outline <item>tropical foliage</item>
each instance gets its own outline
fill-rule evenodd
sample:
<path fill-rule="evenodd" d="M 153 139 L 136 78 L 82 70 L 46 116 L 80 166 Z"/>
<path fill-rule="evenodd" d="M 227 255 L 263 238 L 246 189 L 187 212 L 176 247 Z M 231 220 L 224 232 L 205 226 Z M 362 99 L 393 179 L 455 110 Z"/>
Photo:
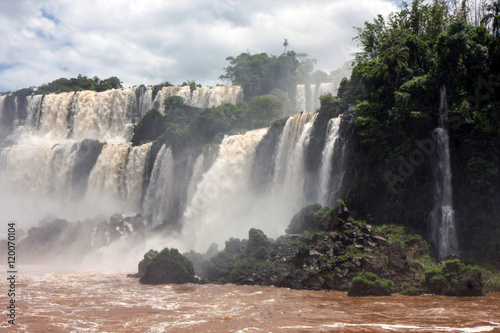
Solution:
<path fill-rule="evenodd" d="M 353 105 L 354 120 L 351 130 L 356 152 L 349 171 L 351 182 L 349 202 L 358 209 L 358 213 L 371 214 L 386 223 L 401 223 L 409 225 L 427 234 L 429 209 L 432 205 L 433 181 L 433 167 L 436 163 L 433 131 L 442 119 L 448 119 L 445 125 L 449 131 L 455 204 L 458 208 L 456 217 L 461 227 L 460 241 L 464 248 L 481 248 L 482 253 L 498 256 L 498 239 L 500 212 L 497 208 L 500 196 L 492 190 L 500 185 L 499 171 L 500 141 L 500 50 L 498 42 L 497 2 L 491 2 L 483 19 L 484 26 L 468 24 L 466 20 L 468 6 L 458 7 L 453 12 L 448 2 L 436 1 L 430 4 L 415 0 L 409 5 L 403 5 L 402 10 L 385 18 L 380 15 L 359 29 L 356 39 L 362 50 L 356 57 L 351 78 L 342 81 L 338 90 L 340 103 Z M 440 93 L 446 87 L 447 108 L 441 110 Z"/>

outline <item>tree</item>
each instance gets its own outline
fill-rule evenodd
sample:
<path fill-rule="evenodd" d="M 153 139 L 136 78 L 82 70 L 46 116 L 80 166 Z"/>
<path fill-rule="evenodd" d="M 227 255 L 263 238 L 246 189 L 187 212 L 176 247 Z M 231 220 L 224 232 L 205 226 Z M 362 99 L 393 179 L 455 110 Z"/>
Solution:
<path fill-rule="evenodd" d="M 500 1 L 493 1 L 492 4 L 488 4 L 485 9 L 489 12 L 482 18 L 481 23 L 486 27 L 490 27 L 491 30 L 498 43 L 500 39 Z"/>
<path fill-rule="evenodd" d="M 308 73 L 314 69 L 314 60 L 307 59 L 307 55 L 292 51 L 288 51 L 278 57 L 264 53 L 256 54 L 242 53 L 236 57 L 229 57 L 225 59 L 229 61 L 229 66 L 224 68 L 225 73 L 218 78 L 230 82 L 234 85 L 240 85 L 243 87 L 245 98 L 249 99 L 256 96 L 268 94 L 274 89 L 280 89 L 290 93 L 298 82 L 303 76 L 300 70 L 304 64 L 308 64 Z"/>
<path fill-rule="evenodd" d="M 285 37 L 283 45 L 284 47 L 284 53 L 282 54 L 286 54 L 286 49 L 288 45 L 289 47 L 289 43 L 288 43 L 286 38 Z"/>
<path fill-rule="evenodd" d="M 261 95 L 263 96 L 253 97 L 250 101 L 250 114 L 249 116 L 252 121 L 252 125 L 255 127 L 264 127 L 269 125 L 271 121 L 279 118 L 282 112 L 283 108 L 283 104 L 277 96 L 271 95 Z"/>
<path fill-rule="evenodd" d="M 380 55 L 380 59 L 382 74 L 387 81 L 390 87 L 395 88 L 396 81 L 403 67 L 408 65 L 409 53 L 409 49 L 406 45 L 406 41 L 400 30 L 391 30 L 386 36 L 382 42 Z"/>
<path fill-rule="evenodd" d="M 382 15 L 378 15 L 374 22 L 374 23 L 365 22 L 365 28 L 356 28 L 358 35 L 354 39 L 358 41 L 364 52 L 357 54 L 358 61 L 361 59 L 370 60 L 374 60 L 378 58 L 379 52 L 379 48 L 385 32 L 385 21 Z"/>

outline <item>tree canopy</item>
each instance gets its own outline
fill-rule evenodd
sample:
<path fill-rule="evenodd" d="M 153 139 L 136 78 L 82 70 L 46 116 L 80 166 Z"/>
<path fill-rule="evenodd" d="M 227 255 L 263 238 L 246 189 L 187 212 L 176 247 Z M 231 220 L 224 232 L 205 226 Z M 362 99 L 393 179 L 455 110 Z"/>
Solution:
<path fill-rule="evenodd" d="M 225 74 L 221 75 L 218 79 L 229 82 L 234 85 L 242 85 L 246 99 L 257 96 L 269 94 L 275 89 L 279 89 L 291 96 L 295 93 L 295 86 L 299 83 L 307 83 L 313 73 L 318 77 L 329 77 L 326 73 L 315 73 L 320 71 L 314 71 L 316 60 L 308 58 L 306 54 L 292 51 L 288 51 L 279 56 L 269 55 L 267 53 L 251 54 L 249 52 L 243 53 L 235 57 L 229 57 L 225 59 L 230 63 L 225 69 Z"/>

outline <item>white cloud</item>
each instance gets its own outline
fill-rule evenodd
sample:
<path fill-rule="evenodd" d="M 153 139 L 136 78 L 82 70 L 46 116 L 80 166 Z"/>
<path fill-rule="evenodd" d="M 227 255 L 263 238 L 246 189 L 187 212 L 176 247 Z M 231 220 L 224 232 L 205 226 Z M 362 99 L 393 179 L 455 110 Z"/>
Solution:
<path fill-rule="evenodd" d="M 235 56 L 242 52 L 280 54 L 283 50 L 283 39 L 287 38 L 290 44 L 289 49 L 306 54 L 318 60 L 318 68 L 327 71 L 334 70 L 350 59 L 350 53 L 355 50 L 353 26 L 360 26 L 380 13 L 385 15 L 398 9 L 396 3 L 390 0 L 284 1 L 259 1 L 245 2 L 241 0 L 187 0 L 179 2 L 158 0 L 141 1 L 123 0 L 97 0 L 79 1 L 57 0 L 19 0 L 7 3 L 0 14 L 0 28 L 4 32 L 0 37 L 0 43 L 5 46 L 0 49 L 0 90 L 11 90 L 45 83 L 61 77 L 74 77 L 79 74 L 102 77 L 117 76 L 128 86 L 144 83 L 153 84 L 168 80 L 174 84 L 193 79 L 202 84 L 215 84 L 227 64 L 225 57 Z"/>

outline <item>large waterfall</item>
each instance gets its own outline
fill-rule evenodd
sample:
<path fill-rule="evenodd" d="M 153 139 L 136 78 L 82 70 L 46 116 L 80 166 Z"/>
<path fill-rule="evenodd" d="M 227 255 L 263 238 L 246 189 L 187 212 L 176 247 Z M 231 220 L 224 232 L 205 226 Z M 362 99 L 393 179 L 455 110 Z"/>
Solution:
<path fill-rule="evenodd" d="M 435 171 L 435 182 L 434 207 L 431 213 L 430 217 L 432 238 L 437 247 L 440 259 L 450 255 L 459 255 L 458 248 L 458 243 L 454 215 L 452 192 L 452 176 L 450 162 L 449 139 L 448 130 L 446 129 L 447 113 L 446 88 L 443 85 L 440 92 L 441 101 L 440 106 L 441 115 L 439 127 L 434 130 L 435 140 L 436 138 L 437 164 Z"/>
<path fill-rule="evenodd" d="M 308 177 L 306 154 L 318 113 L 302 113 L 289 117 L 282 126 L 255 130 L 242 134 L 226 136 L 219 146 L 208 146 L 201 153 L 178 156 L 167 146 L 154 148 L 152 143 L 136 146 L 129 144 L 131 126 L 152 107 L 161 107 L 164 99 L 172 95 L 182 96 L 187 105 L 202 107 L 216 106 L 225 103 L 236 103 L 242 98 L 241 87 L 199 88 L 193 91 L 186 87 L 163 87 L 154 97 L 151 87 L 142 87 L 96 92 L 86 91 L 67 93 L 28 96 L 25 100 L 9 95 L 0 96 L 0 124 L 2 131 L 0 138 L 0 206 L 2 222 L 17 220 L 22 228 L 34 226 L 48 215 L 75 221 L 80 221 L 102 214 L 109 216 L 118 213 L 130 216 L 141 213 L 150 228 L 181 223 L 176 233 L 161 240 L 161 246 L 174 245 L 184 250 L 194 249 L 204 252 L 213 241 L 221 244 L 230 237 L 246 238 L 249 228 L 260 228 L 272 238 L 282 234 L 293 215 L 307 203 L 318 202 L 326 204 L 337 198 L 343 175 L 342 165 L 343 146 L 339 137 L 339 128 L 342 117 L 331 119 L 325 134 L 325 146 L 317 157 L 320 161 L 316 177 Z M 318 189 L 317 193 L 306 195 L 305 187 Z M 314 89 L 316 95 L 329 87 Z M 306 182 L 318 182 L 312 186 Z"/>

